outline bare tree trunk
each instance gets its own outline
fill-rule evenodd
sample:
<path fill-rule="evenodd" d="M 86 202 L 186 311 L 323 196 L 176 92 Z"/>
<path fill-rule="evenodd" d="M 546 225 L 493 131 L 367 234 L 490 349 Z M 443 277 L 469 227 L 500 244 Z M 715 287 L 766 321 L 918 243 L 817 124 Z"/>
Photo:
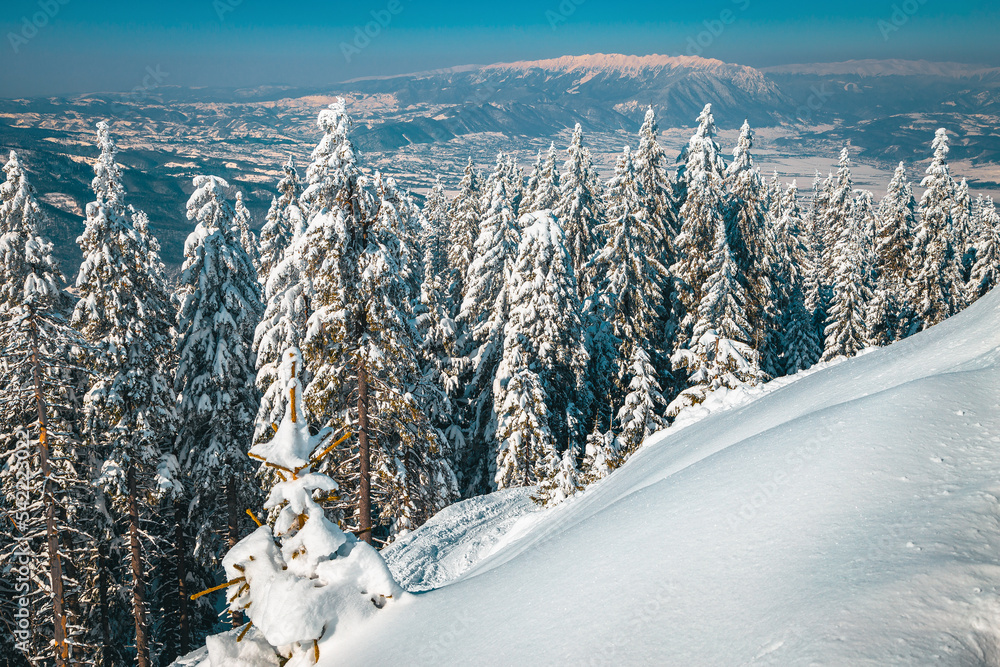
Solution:
<path fill-rule="evenodd" d="M 178 619 L 179 641 L 179 655 L 185 655 L 190 652 L 191 636 L 189 614 L 189 602 L 186 579 L 187 575 L 187 555 L 186 536 L 184 528 L 184 509 L 182 500 L 176 500 L 174 508 L 175 532 L 176 566 L 178 582 Z"/>
<path fill-rule="evenodd" d="M 43 501 L 45 506 L 47 546 L 52 596 L 55 654 L 56 667 L 68 667 L 68 645 L 66 641 L 66 620 L 64 608 L 63 576 L 56 516 L 56 506 L 51 490 L 51 470 L 49 460 L 49 453 L 47 407 L 43 393 L 37 323 L 32 314 L 30 328 L 33 383 L 39 426 L 39 455 L 40 467 L 43 480 Z"/>
<path fill-rule="evenodd" d="M 368 410 L 369 402 L 367 371 L 363 360 L 358 365 L 358 426 L 360 466 L 359 499 L 359 523 L 360 539 L 372 544 L 371 495 L 370 455 Z"/>
<path fill-rule="evenodd" d="M 112 667 L 111 650 L 110 615 L 108 591 L 108 561 L 106 547 L 103 543 L 98 548 L 99 570 L 98 577 L 100 616 L 103 650 L 102 667 Z"/>
<path fill-rule="evenodd" d="M 127 473 L 130 550 L 133 585 L 133 607 L 136 635 L 136 667 L 150 667 L 149 656 L 149 645 L 147 631 L 145 607 L 145 594 L 143 576 L 143 567 L 139 532 L 140 532 L 137 488 L 135 476 L 134 464 L 130 461 L 127 466 Z"/>
<path fill-rule="evenodd" d="M 239 515 L 237 490 L 234 482 L 231 479 L 227 486 L 228 531 L 227 539 L 229 548 L 231 549 L 236 546 L 239 537 L 238 532 L 238 521 Z M 234 628 L 238 628 L 242 626 L 246 623 L 243 613 L 240 611 L 233 611 L 231 617 L 231 621 Z"/>

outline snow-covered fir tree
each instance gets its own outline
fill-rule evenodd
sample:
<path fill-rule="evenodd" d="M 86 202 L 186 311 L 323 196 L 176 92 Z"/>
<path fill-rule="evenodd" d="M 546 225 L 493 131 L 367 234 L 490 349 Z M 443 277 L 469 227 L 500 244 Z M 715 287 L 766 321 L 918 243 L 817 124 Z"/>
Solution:
<path fill-rule="evenodd" d="M 465 289 L 465 277 L 475 255 L 475 243 L 479 235 L 481 212 L 480 203 L 482 196 L 478 174 L 470 157 L 467 164 L 456 195 L 449 204 L 449 216 L 450 224 L 448 232 L 449 245 L 448 254 L 448 261 L 452 279 L 449 289 L 449 297 L 456 305 L 460 305 Z"/>
<path fill-rule="evenodd" d="M 0 567 L 5 572 L 21 571 L 29 576 L 28 590 L 5 590 L 0 605 L 5 628 L 19 628 L 11 638 L 32 665 L 55 664 L 64 667 L 93 664 L 104 656 L 96 644 L 100 641 L 87 581 L 96 553 L 96 543 L 89 531 L 97 518 L 90 486 L 91 469 L 88 453 L 77 437 L 79 370 L 74 363 L 85 343 L 66 321 L 67 297 L 61 290 L 63 278 L 52 255 L 53 245 L 39 234 L 46 221 L 17 153 L 12 152 L 3 169 L 7 178 L 0 187 L 0 411 L 5 415 L 0 431 L 0 494 L 13 512 L 0 530 Z M 26 599 L 32 620 L 32 632 L 23 634 L 17 623 L 19 602 Z"/>
<path fill-rule="evenodd" d="M 531 498 L 540 505 L 552 506 L 560 503 L 579 492 L 584 488 L 582 477 L 577 464 L 577 447 L 571 447 L 564 450 L 557 464 L 550 463 L 546 466 L 552 471 L 549 475 L 539 486 L 538 493 Z"/>
<path fill-rule="evenodd" d="M 875 290 L 884 294 L 878 297 L 889 304 L 891 339 L 907 336 L 909 327 L 908 315 L 902 302 L 907 288 L 911 266 L 910 253 L 916 221 L 916 204 L 905 166 L 901 161 L 897 167 L 888 186 L 886 194 L 880 201 L 876 215 L 877 227 L 875 233 L 874 266 L 873 266 Z"/>
<path fill-rule="evenodd" d="M 521 208 L 521 214 L 544 210 L 554 210 L 559 202 L 561 192 L 560 175 L 557 164 L 557 156 L 554 143 L 552 143 L 547 151 L 543 162 L 540 152 L 536 173 L 532 175 L 534 179 L 530 186 L 526 186 L 526 196 Z"/>
<path fill-rule="evenodd" d="M 243 199 L 243 195 L 241 191 L 237 191 L 235 197 L 235 202 L 233 206 L 234 212 L 234 221 L 239 233 L 239 239 L 244 250 L 251 259 L 256 269 L 260 266 L 260 250 L 257 237 L 252 228 L 253 222 L 252 215 L 246 206 Z"/>
<path fill-rule="evenodd" d="M 304 230 L 305 218 L 299 206 L 299 200 L 302 190 L 297 171 L 291 158 L 282 168 L 284 175 L 277 185 L 279 196 L 273 199 L 261 230 L 259 241 L 259 253 L 260 257 L 259 270 L 261 282 L 265 284 L 274 269 L 280 262 L 293 237 Z"/>
<path fill-rule="evenodd" d="M 971 271 L 967 292 L 969 301 L 973 301 L 983 296 L 996 285 L 1000 276 L 1000 216 L 997 212 L 992 197 L 987 197 L 980 203 L 977 213 L 977 227 L 981 229 L 980 240 L 976 249 L 976 261 Z"/>
<path fill-rule="evenodd" d="M 588 357 L 574 272 L 561 227 L 547 210 L 523 216 L 521 223 L 524 229 L 515 264 L 507 280 L 509 315 L 503 330 L 503 353 L 492 385 L 498 420 L 497 433 L 498 446 L 495 481 L 498 488 L 535 484 L 550 476 L 554 453 L 584 442 L 586 434 L 585 417 L 591 399 L 585 386 Z"/>
<path fill-rule="evenodd" d="M 932 160 L 920 185 L 925 188 L 919 204 L 919 221 L 914 234 L 911 256 L 911 270 L 907 301 L 915 319 L 915 330 L 925 329 L 960 311 L 964 305 L 964 296 L 961 257 L 953 242 L 955 198 L 956 185 L 950 174 L 946 159 L 949 151 L 947 132 L 942 128 L 937 131 L 932 146 L 934 152 Z"/>
<path fill-rule="evenodd" d="M 244 630 L 210 637 L 206 645 L 210 664 L 255 665 L 312 665 L 321 659 L 320 641 L 327 642 L 345 627 L 355 627 L 405 595 L 376 550 L 352 534 L 347 533 L 327 517 L 321 503 L 340 490 L 334 479 L 314 470 L 329 450 L 329 431 L 313 435 L 302 404 L 303 388 L 298 376 L 303 356 L 294 348 L 284 352 L 279 377 L 287 393 L 285 414 L 270 440 L 253 445 L 249 454 L 268 468 L 279 471 L 279 481 L 271 488 L 263 507 L 275 517 L 232 547 L 223 560 L 226 575 L 227 607 L 235 614 L 245 615 L 249 620 Z"/>
<path fill-rule="evenodd" d="M 673 198 L 673 194 L 675 187 L 670 178 L 666 153 L 658 140 L 658 127 L 654 111 L 650 105 L 646 112 L 639 133 L 639 144 L 633 157 L 637 179 L 647 196 L 650 220 L 661 227 L 661 233 L 666 244 L 664 253 L 667 263 L 671 261 L 670 246 L 679 229 L 678 208 Z"/>
<path fill-rule="evenodd" d="M 467 273 L 459 320 L 468 332 L 471 346 L 466 393 L 470 413 L 468 417 L 469 438 L 478 449 L 475 453 L 476 469 L 467 474 L 471 484 L 480 489 L 491 488 L 495 475 L 496 411 L 493 396 L 494 377 L 503 351 L 503 330 L 509 315 L 509 296 L 508 281 L 516 261 L 521 232 L 507 193 L 507 187 L 504 179 L 494 179 L 492 193 L 475 246 L 475 255 Z"/>
<path fill-rule="evenodd" d="M 771 209 L 779 216 L 771 230 L 771 244 L 774 249 L 771 274 L 775 289 L 772 302 L 778 315 L 777 335 L 780 341 L 780 354 L 779 369 L 782 374 L 791 374 L 810 367 L 819 359 L 823 347 L 814 319 L 814 315 L 808 305 L 808 292 L 814 288 L 815 263 L 806 240 L 807 236 L 802 229 L 803 223 L 796 185 L 794 180 Z"/>
<path fill-rule="evenodd" d="M 302 238 L 304 269 L 313 277 L 313 306 L 304 340 L 305 365 L 311 375 L 305 398 L 312 420 L 326 428 L 356 432 L 358 449 L 342 448 L 330 464 L 341 485 L 340 508 L 368 541 L 377 527 L 384 538 L 415 527 L 452 500 L 457 489 L 451 470 L 441 455 L 439 438 L 415 399 L 413 384 L 420 381 L 416 339 L 410 318 L 411 276 L 400 265 L 410 249 L 403 237 L 411 233 L 408 195 L 397 190 L 391 180 L 376 178 L 377 190 L 361 172 L 348 134 L 351 122 L 342 99 L 320 113 L 319 123 L 325 134 L 313 155 L 303 200 L 309 203 L 309 224 Z"/>
<path fill-rule="evenodd" d="M 177 483 L 169 476 L 170 465 L 163 465 L 165 450 L 175 426 L 174 398 L 170 383 L 173 346 L 173 309 L 167 293 L 156 240 L 150 236 L 144 215 L 125 203 L 120 167 L 116 162 L 117 149 L 106 123 L 98 123 L 98 143 L 101 153 L 94 167 L 93 188 L 96 200 L 87 205 L 85 229 L 78 241 L 84 257 L 75 285 L 80 299 L 73 313 L 73 322 L 90 344 L 86 362 L 93 382 L 84 399 L 83 434 L 103 462 L 97 485 L 111 496 L 113 506 L 127 522 L 128 554 L 136 637 L 136 665 L 148 667 L 150 663 L 145 573 L 149 563 L 141 542 L 142 496 L 170 491 Z"/>
<path fill-rule="evenodd" d="M 751 328 L 746 316 L 747 294 L 733 253 L 727 240 L 725 220 L 719 217 L 709 267 L 710 272 L 698 310 L 698 317 L 688 347 L 678 351 L 672 356 L 673 367 L 686 369 L 690 386 L 679 394 L 668 406 L 667 416 L 675 416 L 686 407 L 703 402 L 711 392 L 721 388 L 734 389 L 744 384 L 757 384 L 767 379 L 767 375 L 761 370 L 759 355 L 751 342 Z"/>
<path fill-rule="evenodd" d="M 771 280 L 771 268 L 775 260 L 768 233 L 767 210 L 767 190 L 750 152 L 753 145 L 753 134 L 746 120 L 741 129 L 726 175 L 729 198 L 726 214 L 727 218 L 726 231 L 731 249 L 746 286 L 745 312 L 750 328 L 750 341 L 753 347 L 759 351 L 765 372 L 774 375 L 777 369 L 781 343 L 776 331 L 779 325 L 780 314 L 774 303 L 774 286 Z"/>
<path fill-rule="evenodd" d="M 593 231 L 603 220 L 600 182 L 589 151 L 583 144 L 583 134 L 581 126 L 576 123 L 561 178 L 559 199 L 553 211 L 563 227 L 582 299 L 590 294 L 589 277 L 585 268 L 597 246 Z"/>
<path fill-rule="evenodd" d="M 698 128 L 678 158 L 682 163 L 677 176 L 684 192 L 684 200 L 680 210 L 681 229 L 674 242 L 676 260 L 670 271 L 674 277 L 678 300 L 673 304 L 675 311 L 673 318 L 679 325 L 674 341 L 675 350 L 687 346 L 699 316 L 698 311 L 705 292 L 705 286 L 712 272 L 709 265 L 716 242 L 715 236 L 718 229 L 725 229 L 725 168 L 718 144 L 715 140 L 716 128 L 709 103 L 698 117 Z"/>
<path fill-rule="evenodd" d="M 868 235 L 873 209 L 869 193 L 859 193 L 858 199 L 852 201 L 851 208 L 841 229 L 840 237 L 831 254 L 833 265 L 832 297 L 825 334 L 825 345 L 822 360 L 827 361 L 841 356 L 852 357 L 872 343 L 872 335 L 869 324 L 872 299 L 871 281 L 872 277 L 873 251 L 872 238 Z"/>
<path fill-rule="evenodd" d="M 196 176 L 187 208 L 188 219 L 197 225 L 185 243 L 185 260 L 180 278 L 181 302 L 177 320 L 178 364 L 174 378 L 179 424 L 177 450 L 185 481 L 184 493 L 179 495 L 178 530 L 193 535 L 196 559 L 205 570 L 216 566 L 225 551 L 238 542 L 244 507 L 256 505 L 254 474 L 243 448 L 253 435 L 253 423 L 259 409 L 260 395 L 255 383 L 254 333 L 263 311 L 257 274 L 252 257 L 244 250 L 240 217 L 224 197 L 229 184 L 215 176 Z"/>
<path fill-rule="evenodd" d="M 665 245 L 662 225 L 650 219 L 644 191 L 636 176 L 631 154 L 627 146 L 617 163 L 615 175 L 608 184 L 606 196 L 607 221 L 596 229 L 605 242 L 586 269 L 595 278 L 595 291 L 588 303 L 589 319 L 610 323 L 610 336 L 595 338 L 592 353 L 595 359 L 610 360 L 609 369 L 603 364 L 593 365 L 590 375 L 598 405 L 597 426 L 600 432 L 615 431 L 624 453 L 630 452 L 649 434 L 663 426 L 662 414 L 666 404 L 656 368 L 669 353 L 664 347 L 663 331 L 666 315 L 662 298 L 670 277 L 660 254 Z M 609 345 L 614 346 L 610 351 L 601 348 Z"/>

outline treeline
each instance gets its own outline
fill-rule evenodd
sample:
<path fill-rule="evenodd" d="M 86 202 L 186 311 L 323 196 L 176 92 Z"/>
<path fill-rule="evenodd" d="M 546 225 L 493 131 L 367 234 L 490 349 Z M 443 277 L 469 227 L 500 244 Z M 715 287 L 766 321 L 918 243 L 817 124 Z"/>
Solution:
<path fill-rule="evenodd" d="M 263 517 L 261 490 L 287 473 L 270 458 L 257 470 L 245 456 L 252 444 L 268 443 L 288 408 L 288 387 L 278 370 L 288 349 L 301 350 L 302 409 L 318 442 L 342 441 L 319 465 L 340 487 L 323 505 L 342 527 L 377 545 L 394 538 L 457 499 L 508 487 L 537 485 L 538 503 L 557 503 L 621 465 L 646 437 L 713 391 L 761 382 L 911 335 L 961 310 L 996 284 L 1000 222 L 991 199 L 976 198 L 948 173 L 946 133 L 938 131 L 918 204 L 902 163 L 881 200 L 853 186 L 846 147 L 836 173 L 816 180 L 808 197 L 761 175 L 752 158 L 753 133 L 745 124 L 729 162 L 722 156 L 709 106 L 700 114 L 696 132 L 674 165 L 660 145 L 653 110 L 647 112 L 635 151 L 626 146 L 609 181 L 601 182 L 577 125 L 563 160 L 552 146 L 526 177 L 513 158 L 502 153 L 485 177 L 470 161 L 453 198 L 438 181 L 421 207 L 390 177 L 364 170 L 350 140 L 350 121 L 342 100 L 319 114 L 321 137 L 303 179 L 289 161 L 258 239 L 241 196 L 216 176 L 197 176 L 186 213 L 193 225 L 178 286 L 169 287 L 146 216 L 128 203 L 109 127 L 100 123 L 93 192 L 79 244 L 85 257 L 72 289 L 63 292 L 37 199 L 15 154 L 11 154 L 0 191 L 0 446 L 6 517 L 0 530 L 0 665 L 164 665 L 201 643 L 222 622 L 242 623 L 239 615 L 220 617 L 225 599 L 190 596 L 221 582 L 220 557 L 252 527 L 246 508 Z"/>

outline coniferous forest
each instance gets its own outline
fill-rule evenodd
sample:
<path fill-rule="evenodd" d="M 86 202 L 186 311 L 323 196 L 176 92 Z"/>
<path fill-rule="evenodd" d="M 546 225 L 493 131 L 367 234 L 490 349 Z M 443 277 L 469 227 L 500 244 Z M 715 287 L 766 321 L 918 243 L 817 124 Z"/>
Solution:
<path fill-rule="evenodd" d="M 81 267 L 57 267 L 28 166 L 10 153 L 0 194 L 0 465 L 4 512 L 0 538 L 0 666 L 165 666 L 229 627 L 249 630 L 260 596 L 241 542 L 272 524 L 293 558 L 312 549 L 304 534 L 336 540 L 331 552 L 358 543 L 382 547 L 460 499 L 513 487 L 532 487 L 538 505 L 556 505 L 619 468 L 647 437 L 717 392 L 737 390 L 906 338 L 956 314 L 995 286 L 1000 268 L 1000 219 L 990 198 L 976 197 L 949 172 L 947 132 L 928 137 L 929 164 L 919 182 L 902 162 L 881 196 L 854 187 L 849 148 L 840 153 L 837 171 L 802 187 L 762 175 L 753 158 L 754 131 L 745 123 L 731 151 L 719 145 L 710 105 L 703 109 L 692 138 L 676 159 L 661 148 L 654 111 L 647 111 L 635 147 L 625 146 L 608 181 L 600 179 L 579 124 L 565 150 L 550 147 L 526 174 L 511 155 L 501 153 L 490 167 L 469 163 L 459 184 L 437 182 L 421 205 L 389 175 L 367 170 L 351 141 L 351 122 L 342 99 L 318 114 L 321 137 L 303 173 L 289 160 L 261 227 L 225 179 L 197 175 L 185 213 L 192 226 L 179 279 L 169 281 L 145 213 L 131 205 L 109 124 L 96 126 L 93 194 L 80 238 Z M 374 578 L 368 587 L 378 608 L 399 591 L 367 546 L 351 551 Z M 290 639 L 287 657 L 318 649 L 321 627 Z M 288 571 L 305 578 L 324 563 L 301 563 Z"/>

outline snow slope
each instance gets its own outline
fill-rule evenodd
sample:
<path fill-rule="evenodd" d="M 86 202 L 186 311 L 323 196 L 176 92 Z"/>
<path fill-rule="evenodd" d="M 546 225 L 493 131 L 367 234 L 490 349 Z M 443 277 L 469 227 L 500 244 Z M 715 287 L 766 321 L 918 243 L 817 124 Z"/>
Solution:
<path fill-rule="evenodd" d="M 916 337 L 807 376 L 742 407 L 712 415 L 681 430 L 654 437 L 625 466 L 586 493 L 537 517 L 525 530 L 453 582 L 390 607 L 347 637 L 335 636 L 322 649 L 321 665 L 401 664 L 510 665 L 658 664 L 663 665 L 999 665 L 1000 653 L 1000 292 L 995 291 L 960 315 Z"/>

